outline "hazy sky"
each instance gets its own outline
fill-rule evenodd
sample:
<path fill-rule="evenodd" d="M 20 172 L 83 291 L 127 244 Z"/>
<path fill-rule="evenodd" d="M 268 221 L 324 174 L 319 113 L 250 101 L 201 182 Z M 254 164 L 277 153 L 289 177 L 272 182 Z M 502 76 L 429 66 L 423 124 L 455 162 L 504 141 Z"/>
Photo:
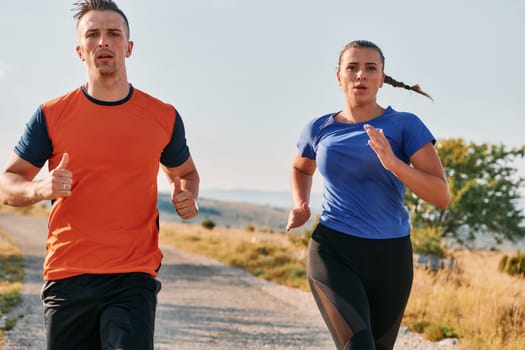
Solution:
<path fill-rule="evenodd" d="M 378 99 L 381 105 L 418 114 L 438 138 L 462 138 L 468 141 L 502 143 L 512 147 L 524 144 L 525 118 L 520 101 L 524 100 L 525 67 L 525 0 L 452 0 L 436 1 L 398 0 L 392 1 L 304 0 L 121 0 L 117 2 L 130 21 L 134 52 L 127 62 L 129 78 L 133 85 L 175 105 L 185 122 L 190 149 L 200 173 L 202 188 L 250 188 L 268 190 L 287 190 L 289 186 L 289 170 L 296 151 L 295 145 L 300 131 L 311 118 L 342 109 L 344 99 L 335 78 L 338 55 L 343 46 L 354 39 L 372 40 L 381 47 L 386 57 L 386 73 L 409 84 L 418 83 L 433 96 L 434 102 L 414 93 L 384 85 Z M 55 0 L 2 1 L 0 16 L 0 161 L 3 165 L 23 130 L 25 124 L 40 103 L 68 92 L 85 82 L 85 67 L 75 54 L 76 36 L 71 1 Z M 161 190 L 166 189 L 165 180 L 160 179 Z"/>

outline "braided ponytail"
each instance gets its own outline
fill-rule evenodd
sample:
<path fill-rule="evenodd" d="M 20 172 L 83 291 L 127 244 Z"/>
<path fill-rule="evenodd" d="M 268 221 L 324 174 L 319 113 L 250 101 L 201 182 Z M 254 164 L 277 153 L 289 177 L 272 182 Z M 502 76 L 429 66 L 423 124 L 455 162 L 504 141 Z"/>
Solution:
<path fill-rule="evenodd" d="M 395 87 L 400 87 L 405 89 L 414 91 L 418 93 L 427 97 L 433 101 L 432 97 L 428 94 L 422 90 L 418 84 L 411 86 L 408 85 L 402 82 L 396 80 L 389 76 L 385 74 L 385 78 L 384 81 L 385 83 Z"/>

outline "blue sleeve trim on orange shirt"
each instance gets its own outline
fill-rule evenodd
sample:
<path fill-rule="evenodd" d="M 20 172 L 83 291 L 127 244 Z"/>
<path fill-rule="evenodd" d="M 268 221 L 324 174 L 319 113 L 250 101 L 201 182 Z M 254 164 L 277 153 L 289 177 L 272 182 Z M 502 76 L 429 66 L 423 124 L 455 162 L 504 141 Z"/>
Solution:
<path fill-rule="evenodd" d="M 41 106 L 40 106 L 26 125 L 25 131 L 14 148 L 14 152 L 21 158 L 27 161 L 38 168 L 42 168 L 47 160 L 51 157 L 53 149 L 51 141 L 49 137 L 44 113 Z"/>
<path fill-rule="evenodd" d="M 169 167 L 176 167 L 182 165 L 190 156 L 190 154 L 185 135 L 185 130 L 183 121 L 179 113 L 175 111 L 176 115 L 173 130 L 172 136 L 170 141 L 164 149 L 161 155 L 160 161 L 164 166 Z"/>

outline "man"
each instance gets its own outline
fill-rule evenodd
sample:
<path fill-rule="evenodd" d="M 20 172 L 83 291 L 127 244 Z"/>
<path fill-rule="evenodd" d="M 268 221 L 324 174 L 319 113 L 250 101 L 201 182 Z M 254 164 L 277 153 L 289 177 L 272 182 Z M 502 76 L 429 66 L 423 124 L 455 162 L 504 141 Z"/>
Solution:
<path fill-rule="evenodd" d="M 112 0 L 84 0 L 77 3 L 77 54 L 87 67 L 87 81 L 83 86 L 61 97 L 42 104 L 33 115 L 0 177 L 0 199 L 2 204 L 19 207 L 31 205 L 43 200 L 51 200 L 53 204 L 50 215 L 42 294 L 48 350 L 85 349 L 153 349 L 156 299 L 161 284 L 155 279 L 163 257 L 158 245 L 157 178 L 159 163 L 172 187 L 172 201 L 179 216 L 186 220 L 196 215 L 199 176 L 186 143 L 183 121 L 175 108 L 133 87 L 127 80 L 125 60 L 132 54 L 133 42 L 129 40 L 129 24 L 125 15 Z M 38 181 L 33 180 L 47 160 L 50 171 L 48 177 Z"/>

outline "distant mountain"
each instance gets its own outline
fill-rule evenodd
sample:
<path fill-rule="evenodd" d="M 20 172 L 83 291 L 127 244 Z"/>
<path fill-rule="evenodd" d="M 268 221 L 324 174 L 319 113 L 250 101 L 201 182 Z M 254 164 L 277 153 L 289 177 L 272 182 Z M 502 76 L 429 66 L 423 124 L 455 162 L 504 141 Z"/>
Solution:
<path fill-rule="evenodd" d="M 211 219 L 219 226 L 237 228 L 245 228 L 250 225 L 260 229 L 279 231 L 284 230 L 287 223 L 289 210 L 293 207 L 291 193 L 287 191 L 269 191 L 249 189 L 201 189 L 199 193 L 199 214 L 191 220 L 183 221 L 177 216 L 170 201 L 169 193 L 159 193 L 159 210 L 161 220 L 194 223 L 200 223 L 206 219 Z M 321 194 L 312 192 L 311 197 L 312 220 L 304 226 L 309 228 L 320 211 L 321 203 Z"/>
<path fill-rule="evenodd" d="M 244 228 L 252 226 L 258 229 L 279 232 L 285 229 L 289 211 L 292 207 L 290 193 L 286 191 L 270 191 L 239 189 L 226 190 L 220 189 L 209 189 L 200 191 L 199 200 L 200 213 L 191 220 L 183 221 L 177 215 L 171 203 L 169 194 L 160 193 L 158 206 L 161 220 L 183 222 L 199 224 L 206 219 L 212 219 L 218 226 L 236 228 Z M 497 244 L 489 234 L 480 234 L 476 241 L 472 243 L 474 248 L 494 248 L 502 250 L 525 250 L 525 239 L 511 243 Z M 313 216 L 303 228 L 310 228 L 320 212 L 321 194 L 312 192 L 311 203 Z M 525 211 L 525 197 L 519 201 L 517 206 Z"/>
<path fill-rule="evenodd" d="M 171 202 L 169 194 L 161 193 L 159 197 L 158 205 L 160 218 L 163 221 L 172 221 L 199 224 L 204 220 L 209 219 L 213 220 L 217 226 L 232 228 L 245 228 L 251 226 L 259 230 L 274 231 L 278 232 L 284 231 L 287 223 L 289 209 L 279 208 L 268 205 L 264 205 L 238 201 L 210 199 L 205 197 L 199 197 L 199 212 L 197 216 L 190 220 L 182 220 L 176 213 Z M 313 217 L 310 223 L 305 224 L 305 228 L 309 228 L 313 223 Z"/>
<path fill-rule="evenodd" d="M 289 210 L 293 207 L 292 197 L 290 191 L 270 191 L 250 189 L 200 189 L 200 196 L 205 198 L 229 201 L 251 203 Z M 320 211 L 322 194 L 318 193 L 312 193 L 310 204 L 312 208 L 319 209 L 316 211 Z"/>

